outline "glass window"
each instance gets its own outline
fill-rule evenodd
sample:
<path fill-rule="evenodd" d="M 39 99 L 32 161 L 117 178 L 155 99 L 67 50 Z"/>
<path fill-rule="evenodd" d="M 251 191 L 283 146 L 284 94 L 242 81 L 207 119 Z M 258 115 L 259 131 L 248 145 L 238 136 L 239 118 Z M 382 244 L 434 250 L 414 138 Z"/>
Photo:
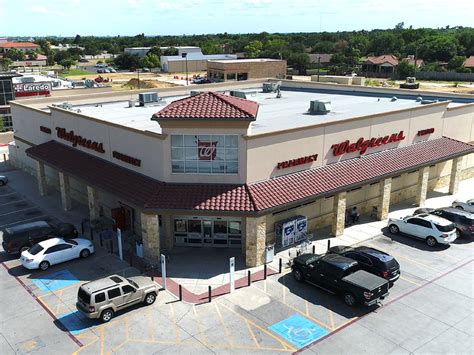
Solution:
<path fill-rule="evenodd" d="M 188 220 L 188 232 L 191 233 L 201 233 L 201 221 L 199 220 Z"/>
<path fill-rule="evenodd" d="M 122 292 L 124 295 L 127 294 L 134 292 L 135 290 L 132 286 L 128 285 L 124 285 L 122 288 Z"/>
<path fill-rule="evenodd" d="M 172 173 L 189 173 L 212 174 L 234 174 L 238 173 L 238 162 L 239 158 L 238 141 L 238 135 L 171 135 L 171 149 Z"/>
<path fill-rule="evenodd" d="M 42 251 L 44 248 L 38 244 L 36 244 L 32 246 L 28 251 L 30 254 L 35 255 Z"/>
<path fill-rule="evenodd" d="M 110 300 L 119 297 L 121 295 L 120 290 L 118 287 L 107 291 L 109 301 Z"/>
<path fill-rule="evenodd" d="M 239 221 L 229 221 L 229 234 L 241 234 L 241 222 Z"/>
<path fill-rule="evenodd" d="M 174 222 L 174 226 L 175 232 L 185 232 L 187 231 L 186 226 L 186 220 L 182 219 L 175 219 Z"/>
<path fill-rule="evenodd" d="M 95 303 L 100 303 L 105 301 L 105 294 L 106 293 L 102 292 L 95 295 Z"/>
<path fill-rule="evenodd" d="M 450 232 L 454 230 L 455 229 L 455 225 L 454 224 L 444 225 L 444 226 L 434 223 L 434 224 L 439 231 L 442 232 Z"/>
<path fill-rule="evenodd" d="M 225 234 L 227 234 L 227 221 L 214 221 L 214 233 Z"/>

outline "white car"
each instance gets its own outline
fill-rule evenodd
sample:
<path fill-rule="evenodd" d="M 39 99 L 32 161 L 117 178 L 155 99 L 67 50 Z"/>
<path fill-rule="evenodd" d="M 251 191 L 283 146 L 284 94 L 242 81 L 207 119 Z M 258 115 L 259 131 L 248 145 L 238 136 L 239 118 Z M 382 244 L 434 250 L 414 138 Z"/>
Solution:
<path fill-rule="evenodd" d="M 452 203 L 452 207 L 462 210 L 472 213 L 474 213 L 474 199 L 472 199 L 465 201 L 465 202 L 457 200 Z"/>
<path fill-rule="evenodd" d="M 452 222 L 440 217 L 428 214 L 419 214 L 415 216 L 408 216 L 398 219 L 390 218 L 388 222 L 388 228 L 390 232 L 394 234 L 403 233 L 418 239 L 425 240 L 428 246 L 433 247 L 438 244 L 448 244 L 454 241 L 457 237 L 455 225 Z"/>
<path fill-rule="evenodd" d="M 21 253 L 20 263 L 27 269 L 36 269 L 47 270 L 50 266 L 74 259 L 79 258 L 87 258 L 90 254 L 94 253 L 94 246 L 90 240 L 82 238 L 67 239 L 55 238 L 51 238 L 34 245 L 29 249 Z"/>
<path fill-rule="evenodd" d="M 0 175 L 0 186 L 3 186 L 7 184 L 8 180 L 8 178 L 6 176 Z"/>

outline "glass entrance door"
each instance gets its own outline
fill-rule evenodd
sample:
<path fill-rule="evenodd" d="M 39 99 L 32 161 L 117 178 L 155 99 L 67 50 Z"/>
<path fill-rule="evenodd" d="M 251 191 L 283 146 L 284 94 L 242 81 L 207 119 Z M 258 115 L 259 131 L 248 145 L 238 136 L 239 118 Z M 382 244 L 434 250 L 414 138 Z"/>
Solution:
<path fill-rule="evenodd" d="M 208 220 L 204 220 L 203 223 L 203 246 L 207 247 L 211 247 L 212 246 L 213 232 L 212 230 L 213 222 Z"/>

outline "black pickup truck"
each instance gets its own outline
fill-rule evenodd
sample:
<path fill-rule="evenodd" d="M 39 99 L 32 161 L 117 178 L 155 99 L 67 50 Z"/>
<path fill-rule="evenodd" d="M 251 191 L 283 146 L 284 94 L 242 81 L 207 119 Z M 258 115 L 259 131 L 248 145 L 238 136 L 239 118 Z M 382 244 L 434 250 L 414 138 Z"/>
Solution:
<path fill-rule="evenodd" d="M 334 254 L 319 255 L 311 254 L 303 254 L 293 259 L 292 268 L 293 274 L 296 280 L 301 282 L 306 281 L 325 290 L 342 295 L 345 303 L 351 307 L 358 303 L 368 306 L 371 306 L 377 303 L 388 295 L 389 285 L 388 281 L 380 277 L 362 270 L 356 261 L 349 258 Z"/>

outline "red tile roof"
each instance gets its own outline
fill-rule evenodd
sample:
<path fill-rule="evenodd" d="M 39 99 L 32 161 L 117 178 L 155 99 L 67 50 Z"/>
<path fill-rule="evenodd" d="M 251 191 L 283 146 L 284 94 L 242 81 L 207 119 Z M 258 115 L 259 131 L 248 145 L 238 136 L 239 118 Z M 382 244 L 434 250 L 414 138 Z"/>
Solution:
<path fill-rule="evenodd" d="M 248 100 L 213 92 L 206 92 L 198 95 L 174 101 L 162 110 L 154 114 L 153 118 L 159 120 L 194 119 L 200 120 L 203 119 L 209 119 L 218 120 L 222 119 L 229 120 L 255 120 L 258 112 L 258 103 Z"/>
<path fill-rule="evenodd" d="M 388 63 L 394 66 L 397 66 L 399 62 L 396 56 L 395 56 L 391 54 L 386 54 L 388 55 L 374 56 L 368 56 L 364 64 L 368 64 L 379 65 L 386 63 Z"/>
<path fill-rule="evenodd" d="M 464 67 L 469 68 L 474 68 L 474 55 L 471 56 L 465 60 L 464 64 L 463 62 Z"/>
<path fill-rule="evenodd" d="M 39 48 L 39 45 L 29 42 L 0 42 L 0 48 Z"/>
<path fill-rule="evenodd" d="M 474 146 L 466 143 L 444 137 L 437 139 L 414 144 L 409 146 L 380 152 L 272 179 L 247 185 L 217 184 L 203 184 L 165 183 L 153 179 L 54 141 L 26 149 L 28 155 L 80 180 L 87 184 L 117 196 L 138 207 L 153 210 L 177 210 L 252 213 L 335 193 L 410 171 L 442 161 L 474 152 Z"/>
<path fill-rule="evenodd" d="M 309 170 L 296 173 L 249 185 L 248 189 L 255 203 L 256 210 L 263 210 L 294 202 L 319 195 L 329 194 L 346 190 L 352 186 L 362 185 L 377 181 L 386 176 L 391 176 L 429 165 L 444 160 L 474 152 L 474 146 L 466 143 L 444 137 L 403 147 L 371 154 Z"/>

